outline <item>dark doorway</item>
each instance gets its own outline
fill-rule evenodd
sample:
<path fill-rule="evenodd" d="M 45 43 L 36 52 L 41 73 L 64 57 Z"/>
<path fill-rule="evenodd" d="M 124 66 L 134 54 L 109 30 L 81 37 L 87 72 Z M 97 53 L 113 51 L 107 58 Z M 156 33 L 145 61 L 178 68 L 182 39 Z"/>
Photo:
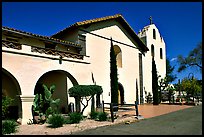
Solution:
<path fill-rule="evenodd" d="M 118 104 L 124 104 L 124 89 L 121 83 L 118 83 Z"/>

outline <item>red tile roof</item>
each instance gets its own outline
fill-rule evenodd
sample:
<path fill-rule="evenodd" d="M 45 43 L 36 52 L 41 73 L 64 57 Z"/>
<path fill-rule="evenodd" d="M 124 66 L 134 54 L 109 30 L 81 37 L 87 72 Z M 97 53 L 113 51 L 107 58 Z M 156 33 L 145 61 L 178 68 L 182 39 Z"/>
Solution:
<path fill-rule="evenodd" d="M 66 41 L 51 37 L 44 36 L 35 34 L 28 32 L 23 31 L 8 27 L 2 26 L 2 31 L 14 31 L 14 33 L 19 33 L 23 34 L 37 38 L 40 38 L 46 41 L 47 40 L 51 40 L 53 42 L 65 45 L 77 47 L 81 48 L 81 45 L 73 43 L 73 42 Z"/>
<path fill-rule="evenodd" d="M 76 29 L 82 26 L 90 25 L 91 24 L 100 22 L 110 20 L 116 20 L 121 23 L 121 24 L 139 44 L 141 49 L 142 48 L 144 51 L 148 51 L 149 50 L 146 46 L 137 35 L 135 32 L 126 21 L 121 14 L 115 14 L 117 15 L 103 17 L 99 18 L 91 19 L 92 20 L 87 20 L 79 22 L 77 22 L 74 24 L 73 24 L 66 28 L 58 32 L 51 36 L 51 37 L 60 38 L 60 36 L 67 32 L 68 31 L 72 31 L 70 30 Z"/>

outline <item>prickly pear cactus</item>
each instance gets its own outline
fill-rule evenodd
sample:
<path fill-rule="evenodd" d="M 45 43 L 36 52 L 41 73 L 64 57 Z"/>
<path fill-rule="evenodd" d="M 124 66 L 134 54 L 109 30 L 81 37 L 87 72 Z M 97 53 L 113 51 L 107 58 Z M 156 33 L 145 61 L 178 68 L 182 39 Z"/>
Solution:
<path fill-rule="evenodd" d="M 55 85 L 50 86 L 49 90 L 45 84 L 43 84 L 44 92 L 43 94 L 36 94 L 35 97 L 33 104 L 33 109 L 34 113 L 39 115 L 40 117 L 44 117 L 43 118 L 40 119 L 44 120 L 40 122 L 45 122 L 46 117 L 44 116 L 48 116 L 49 114 L 56 113 L 60 102 L 60 99 L 55 99 L 57 100 L 52 99 L 52 96 L 54 92 L 55 86 Z"/>

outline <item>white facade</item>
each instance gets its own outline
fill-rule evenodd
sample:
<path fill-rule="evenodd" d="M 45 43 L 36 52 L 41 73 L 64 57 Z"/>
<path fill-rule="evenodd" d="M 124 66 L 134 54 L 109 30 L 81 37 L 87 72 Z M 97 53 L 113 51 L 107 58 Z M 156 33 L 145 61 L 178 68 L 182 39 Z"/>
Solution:
<path fill-rule="evenodd" d="M 157 72 L 158 72 L 157 75 L 161 77 L 158 79 L 164 78 L 166 75 L 166 48 L 165 43 L 162 36 L 161 36 L 159 31 L 155 25 L 156 24 L 151 24 L 149 25 L 144 27 L 138 34 L 138 35 L 145 43 L 149 49 L 149 52 L 146 53 L 144 58 L 143 59 L 143 71 L 144 85 L 144 89 L 147 93 L 147 95 L 149 91 L 153 96 L 152 89 L 152 71 L 152 58 L 154 55 L 154 59 L 156 64 Z M 155 37 L 153 36 L 154 34 L 155 36 Z"/>
<path fill-rule="evenodd" d="M 137 36 L 121 15 L 117 15 L 91 20 L 92 23 L 83 22 L 79 23 L 75 26 L 71 26 L 71 31 L 68 29 L 50 37 L 46 37 L 33 35 L 13 29 L 7 28 L 3 28 L 2 37 L 2 70 L 5 80 L 2 81 L 2 90 L 8 93 L 15 91 L 16 95 L 16 102 L 18 102 L 18 116 L 22 118 L 22 123 L 25 124 L 32 118 L 31 107 L 33 103 L 34 93 L 37 83 L 44 83 L 50 86 L 55 83 L 56 89 L 54 95 L 55 98 L 60 98 L 62 101 L 60 107 L 65 109 L 67 112 L 67 107 L 70 102 L 75 103 L 74 97 L 69 97 L 67 90 L 76 84 L 85 85 L 89 85 L 94 84 L 92 80 L 94 78 L 96 84 L 102 86 L 103 92 L 100 97 L 100 101 L 104 100 L 104 102 L 109 103 L 111 102 L 110 76 L 110 38 L 112 38 L 115 51 L 117 53 L 119 92 L 119 104 L 128 103 L 133 104 L 137 96 L 140 104 L 144 103 L 144 89 L 150 93 L 152 84 L 151 77 L 151 44 L 153 44 L 155 49 L 155 60 L 159 74 L 163 77 L 165 76 L 166 64 L 166 58 L 165 43 L 161 38 L 158 30 L 154 24 L 151 24 L 144 34 L 140 33 Z M 16 39 L 21 46 L 20 50 L 15 48 L 8 44 L 13 42 L 9 38 Z M 52 50 L 46 48 L 46 43 L 51 43 L 56 45 L 53 52 Z M 11 89 L 6 83 L 12 80 L 15 86 Z M 80 44 L 79 37 L 83 37 L 85 44 L 81 44 L 82 49 L 79 49 Z M 147 49 L 139 38 L 146 38 Z M 88 115 L 90 111 L 90 106 L 85 110 L 84 115 Z M 152 34 L 154 28 L 156 32 L 156 39 L 153 39 Z M 162 48 L 162 59 L 160 59 L 160 48 Z M 138 95 L 136 89 L 136 82 L 137 80 L 138 91 Z M 61 60 L 59 56 L 63 54 L 63 58 Z M 70 41 L 69 45 L 68 43 L 62 41 Z M 138 62 L 142 61 L 141 64 Z"/>

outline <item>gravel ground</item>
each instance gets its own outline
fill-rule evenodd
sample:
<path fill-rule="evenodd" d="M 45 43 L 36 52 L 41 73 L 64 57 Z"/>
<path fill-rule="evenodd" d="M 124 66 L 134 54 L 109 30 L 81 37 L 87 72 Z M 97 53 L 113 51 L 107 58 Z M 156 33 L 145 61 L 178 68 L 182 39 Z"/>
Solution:
<path fill-rule="evenodd" d="M 68 135 L 73 133 L 77 131 L 82 131 L 88 129 L 90 129 L 103 126 L 112 125 L 120 123 L 128 123 L 128 124 L 137 120 L 135 117 L 136 116 L 128 116 L 124 117 L 119 117 L 116 119 L 115 120 L 113 124 L 110 120 L 108 121 L 97 121 L 89 119 L 85 119 L 80 122 L 81 123 L 75 124 L 64 124 L 63 127 L 56 128 L 52 128 L 46 127 L 49 125 L 47 124 L 39 125 L 35 124 L 29 125 L 21 125 L 18 127 L 18 131 L 9 135 L 61 135 L 65 134 Z"/>
<path fill-rule="evenodd" d="M 19 125 L 18 130 L 16 133 L 12 133 L 11 135 L 60 135 L 64 134 L 69 135 L 76 132 L 81 131 L 83 131 L 87 129 L 91 129 L 104 126 L 113 125 L 120 124 L 118 123 L 124 124 L 124 123 L 128 124 L 133 123 L 140 120 L 138 120 L 134 117 L 135 111 L 128 111 L 128 115 L 127 116 L 127 112 L 122 112 L 119 114 L 117 120 L 116 118 L 113 124 L 111 121 L 112 120 L 106 121 L 102 121 L 102 122 L 89 119 L 85 119 L 80 122 L 81 123 L 75 124 L 64 124 L 63 127 L 55 128 L 51 128 L 47 127 L 48 125 L 49 124 L 38 125 L 40 124 L 24 125 Z M 191 107 L 193 106 L 179 105 L 161 105 L 157 106 L 151 105 L 139 105 L 139 111 L 142 116 L 146 119 L 147 118 L 153 117 L 180 110 Z"/>

